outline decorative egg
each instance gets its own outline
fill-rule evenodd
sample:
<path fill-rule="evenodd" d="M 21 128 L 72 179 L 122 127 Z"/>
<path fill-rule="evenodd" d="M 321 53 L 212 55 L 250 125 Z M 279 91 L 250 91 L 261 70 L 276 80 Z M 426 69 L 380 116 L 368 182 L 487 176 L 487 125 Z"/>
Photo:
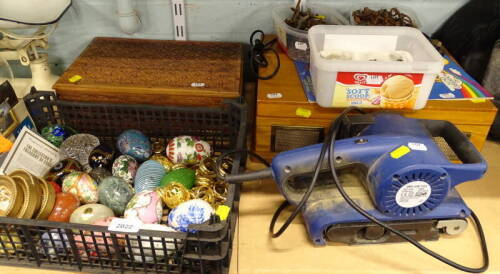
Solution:
<path fill-rule="evenodd" d="M 68 138 L 61 144 L 59 152 L 61 159 L 71 158 L 77 160 L 83 167 L 83 171 L 90 172 L 91 168 L 88 163 L 89 156 L 93 149 L 99 145 L 100 145 L 99 139 L 95 136 L 88 134 L 76 134 Z"/>
<path fill-rule="evenodd" d="M 96 203 L 98 200 L 97 184 L 91 176 L 86 173 L 82 172 L 73 172 L 64 177 L 62 191 L 66 193 L 71 193 L 76 195 L 82 204 Z"/>
<path fill-rule="evenodd" d="M 209 157 L 212 153 L 210 145 L 206 142 L 196 137 L 188 136 L 179 136 L 170 140 L 167 146 L 166 153 L 169 159 L 175 164 L 195 164 L 199 162 L 204 158 Z"/>
<path fill-rule="evenodd" d="M 59 125 L 50 125 L 45 127 L 41 130 L 41 134 L 43 138 L 47 140 L 55 146 L 60 147 L 63 141 L 72 135 L 76 134 L 76 131 L 70 128 L 70 127 Z"/>
<path fill-rule="evenodd" d="M 133 219 L 138 220 L 145 224 L 152 223 L 159 223 L 161 219 L 162 215 L 162 202 L 158 194 L 154 191 L 145 191 L 140 193 L 135 194 L 133 198 L 129 202 L 124 213 L 124 218 L 129 219 Z"/>
<path fill-rule="evenodd" d="M 75 235 L 75 243 L 77 247 L 83 256 L 83 257 L 87 256 L 87 250 L 91 256 L 97 256 L 96 245 L 98 246 L 99 252 L 102 255 L 108 255 L 108 248 L 110 253 L 113 254 L 115 253 L 114 245 L 112 242 L 110 233 L 104 233 L 94 232 L 94 238 L 88 231 L 84 231 L 84 235 L 85 245 L 81 235 Z M 93 225 L 106 226 L 106 227 L 110 225 L 113 219 L 115 219 L 118 217 L 103 217 L 105 218 L 98 219 L 91 223 Z M 122 234 L 117 234 L 117 242 L 120 247 L 125 244 L 124 235 Z M 105 242 L 104 237 L 108 238 Z M 108 247 L 106 248 L 106 241 Z"/>
<path fill-rule="evenodd" d="M 51 181 L 47 183 L 50 184 L 53 188 L 55 193 L 58 194 L 56 193 L 61 193 L 62 191 L 62 189 L 60 185 L 54 182 Z"/>
<path fill-rule="evenodd" d="M 100 204 L 88 204 L 79 207 L 71 214 L 70 218 L 70 222 L 72 223 L 87 224 L 91 224 L 96 221 L 102 219 L 106 217 L 114 217 L 113 211 L 108 207 L 104 205 Z"/>
<path fill-rule="evenodd" d="M 143 262 L 141 254 L 141 246 L 144 256 L 144 262 L 150 262 L 154 261 L 153 254 L 157 260 L 161 259 L 165 256 L 163 242 L 165 243 L 165 247 L 168 255 L 175 253 L 176 249 L 175 241 L 177 241 L 178 248 L 180 248 L 180 241 L 173 238 L 164 238 L 162 243 L 162 238 L 156 237 L 152 237 L 153 243 L 153 247 L 151 244 L 150 237 L 142 236 L 143 240 L 141 241 L 141 245 L 139 245 L 139 241 L 135 240 L 131 240 L 130 244 L 132 247 L 132 251 L 134 254 L 134 258 L 136 261 Z M 145 224 L 141 226 L 141 230 L 147 230 L 169 232 L 176 232 L 175 230 L 165 225 L 159 224 Z M 154 249 L 154 254 L 153 253 L 152 249 Z"/>
<path fill-rule="evenodd" d="M 133 157 L 139 161 L 145 161 L 151 156 L 152 152 L 152 148 L 151 143 L 148 137 L 141 132 L 137 130 L 131 129 L 132 130 L 127 130 L 122 133 L 117 139 L 117 146 L 121 153 L 129 155 Z"/>
<path fill-rule="evenodd" d="M 138 164 L 136 160 L 132 157 L 128 155 L 122 155 L 115 159 L 115 160 L 113 164 L 112 171 L 112 175 L 115 176 L 120 177 L 126 181 L 127 183 L 132 184 L 136 174 L 138 168 Z"/>
<path fill-rule="evenodd" d="M 66 248 L 70 247 L 70 243 L 64 230 L 52 229 L 47 232 L 43 233 L 41 238 L 41 242 L 44 242 L 38 245 L 38 249 L 41 254 L 52 257 L 57 257 L 58 254 L 64 254 Z"/>
<path fill-rule="evenodd" d="M 72 172 L 77 171 L 81 171 L 84 169 L 83 168 L 79 162 L 73 159 L 69 158 L 62 160 L 55 164 L 47 174 L 44 178 L 47 181 L 52 181 L 58 183 L 59 185 L 63 185 L 62 184 L 64 177 Z"/>
<path fill-rule="evenodd" d="M 162 164 L 166 171 L 166 172 L 170 172 L 172 169 L 172 168 L 174 165 L 167 157 L 159 154 L 154 154 L 156 155 L 151 156 L 150 160 L 154 160 L 160 162 L 158 163 Z"/>
<path fill-rule="evenodd" d="M 141 192 L 145 190 L 153 190 L 159 186 L 160 186 L 160 182 L 165 174 L 165 170 L 163 166 L 159 162 L 152 160 L 148 160 L 141 165 L 138 170 L 134 181 L 134 185 L 136 193 Z"/>
<path fill-rule="evenodd" d="M 131 185 L 125 182 L 122 178 L 111 176 L 113 177 L 108 177 L 102 180 L 98 187 L 99 201 L 100 203 L 105 205 L 112 209 L 116 216 L 122 216 L 128 203 L 134 194 L 134 190 Z"/>
<path fill-rule="evenodd" d="M 175 170 L 174 170 L 165 175 L 161 180 L 161 184 L 160 182 L 161 187 L 164 187 L 173 182 L 182 184 L 185 188 L 190 189 L 195 185 L 195 178 L 196 180 L 195 172 L 194 170 L 187 168 L 183 168 Z"/>
<path fill-rule="evenodd" d="M 105 144 L 100 144 L 100 145 L 93 149 L 89 156 L 89 157 L 88 161 L 91 168 L 95 168 L 99 167 L 108 169 L 112 167 L 113 161 L 115 157 L 115 149 Z"/>
<path fill-rule="evenodd" d="M 80 206 L 80 202 L 77 196 L 71 193 L 65 193 L 61 192 L 56 194 L 56 199 L 55 204 L 48 218 L 49 221 L 64 222 L 68 222 L 72 213 Z"/>
<path fill-rule="evenodd" d="M 190 200 L 181 204 L 172 210 L 169 214 L 168 221 L 168 225 L 179 231 L 186 232 L 197 232 L 194 230 L 188 229 L 189 225 L 194 224 L 201 224 L 209 220 L 212 214 L 214 214 L 214 210 L 211 205 L 207 202 L 203 200 L 197 199 L 193 199 L 195 200 Z"/>
<path fill-rule="evenodd" d="M 89 174 L 96 182 L 99 185 L 103 179 L 112 176 L 112 173 L 108 170 L 104 168 L 100 167 L 95 167 L 97 168 L 93 168 L 91 172 Z"/>

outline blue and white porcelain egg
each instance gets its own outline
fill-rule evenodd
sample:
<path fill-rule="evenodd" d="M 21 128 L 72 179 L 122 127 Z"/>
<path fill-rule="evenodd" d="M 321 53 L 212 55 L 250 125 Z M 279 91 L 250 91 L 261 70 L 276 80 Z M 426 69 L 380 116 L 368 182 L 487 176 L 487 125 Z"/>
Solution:
<path fill-rule="evenodd" d="M 211 205 L 207 202 L 203 200 L 199 199 L 195 199 L 184 202 L 175 208 L 169 213 L 168 220 L 168 225 L 173 228 L 179 231 L 184 232 L 188 232 L 188 227 L 192 224 L 201 224 L 209 220 L 211 215 L 215 212 Z M 196 232 L 195 230 L 189 230 L 191 232 Z"/>
<path fill-rule="evenodd" d="M 131 129 L 132 130 L 127 130 L 120 134 L 120 135 L 117 139 L 117 146 L 119 150 L 122 154 L 126 154 L 133 157 L 137 160 L 141 162 L 147 160 L 151 156 L 152 152 L 152 148 L 151 143 L 148 137 L 141 132 L 137 130 Z"/>
<path fill-rule="evenodd" d="M 153 190 L 160 186 L 161 180 L 165 174 L 165 169 L 162 164 L 157 161 L 153 160 L 149 160 L 141 164 L 137 172 L 134 183 L 134 187 L 136 192 L 137 193 L 141 192 L 145 190 Z"/>

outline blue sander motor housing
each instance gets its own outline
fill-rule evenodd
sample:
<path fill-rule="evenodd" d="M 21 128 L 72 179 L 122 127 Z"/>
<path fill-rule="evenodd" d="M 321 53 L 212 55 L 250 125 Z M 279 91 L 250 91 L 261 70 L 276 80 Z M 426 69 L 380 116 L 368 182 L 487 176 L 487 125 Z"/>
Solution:
<path fill-rule="evenodd" d="M 361 166 L 362 173 L 360 181 L 367 195 L 359 194 L 357 200 L 369 213 L 382 221 L 391 222 L 399 221 L 465 219 L 471 213 L 454 188 L 457 184 L 481 178 L 488 168 L 486 162 L 465 135 L 460 132 L 454 125 L 446 121 L 410 119 L 396 114 L 380 114 L 372 117 L 372 121 L 354 136 L 335 141 L 334 156 L 336 169 L 353 166 Z M 325 183 L 319 183 L 302 211 L 310 236 L 315 244 L 326 244 L 325 233 L 330 227 L 341 224 L 355 224 L 369 221 L 342 200 L 327 179 Z M 323 144 L 317 144 L 277 154 L 271 165 L 273 175 L 282 193 L 291 204 L 297 204 L 304 194 L 307 185 L 297 183 L 312 174 Z M 442 137 L 463 163 L 451 163 L 435 141 L 433 137 Z M 321 168 L 327 174 L 329 170 L 328 162 L 325 158 Z"/>

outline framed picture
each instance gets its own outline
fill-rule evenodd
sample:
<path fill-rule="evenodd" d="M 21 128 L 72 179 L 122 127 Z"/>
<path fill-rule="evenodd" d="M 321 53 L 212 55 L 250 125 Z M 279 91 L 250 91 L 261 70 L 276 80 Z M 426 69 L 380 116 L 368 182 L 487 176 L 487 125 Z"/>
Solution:
<path fill-rule="evenodd" d="M 5 102 L 1 104 L 0 105 L 0 133 L 4 136 L 6 137 L 10 135 L 16 128 L 19 124 L 18 120 L 17 119 L 9 105 Z"/>

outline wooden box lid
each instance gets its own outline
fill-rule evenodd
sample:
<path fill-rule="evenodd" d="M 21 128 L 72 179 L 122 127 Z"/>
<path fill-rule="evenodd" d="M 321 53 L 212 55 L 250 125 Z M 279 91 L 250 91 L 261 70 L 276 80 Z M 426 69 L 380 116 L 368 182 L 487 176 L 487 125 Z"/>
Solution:
<path fill-rule="evenodd" d="M 90 44 L 64 73 L 54 86 L 59 98 L 66 100 L 85 101 L 119 102 L 162 104 L 179 103 L 179 98 L 196 98 L 200 101 L 213 99 L 234 98 L 239 97 L 241 92 L 242 66 L 242 47 L 241 43 L 177 41 L 132 39 L 96 37 Z M 81 80 L 72 83 L 69 79 L 76 75 L 81 76 Z"/>

